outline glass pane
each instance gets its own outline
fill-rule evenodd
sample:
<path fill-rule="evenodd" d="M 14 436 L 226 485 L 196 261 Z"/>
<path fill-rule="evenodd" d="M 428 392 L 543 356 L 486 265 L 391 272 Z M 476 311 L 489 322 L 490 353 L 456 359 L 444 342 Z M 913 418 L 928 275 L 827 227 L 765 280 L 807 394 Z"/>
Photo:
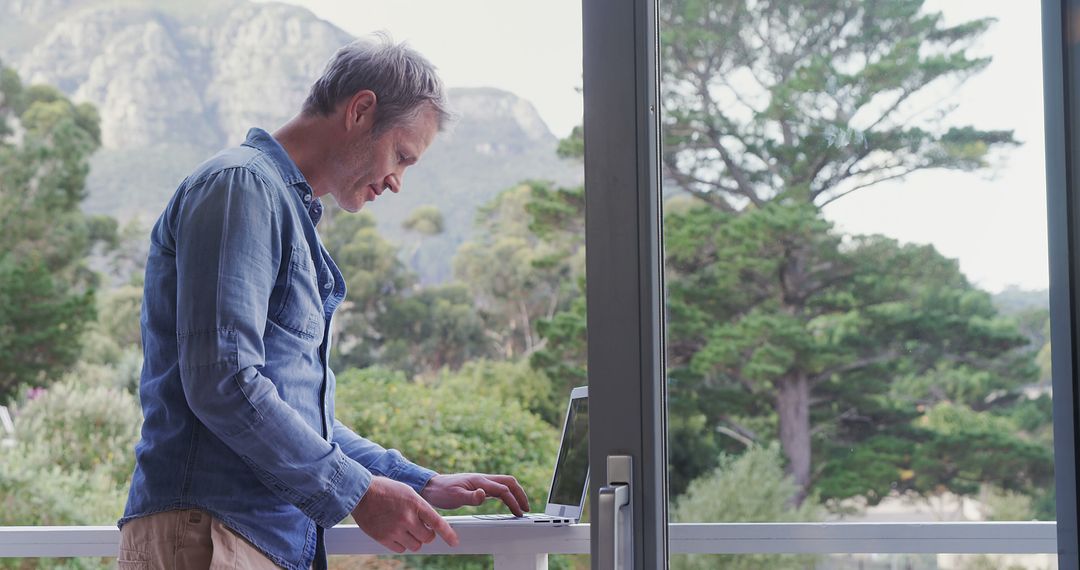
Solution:
<path fill-rule="evenodd" d="M 911 521 L 1054 520 L 1040 10 L 1005 0 L 986 2 L 831 0 L 662 0 L 661 12 L 665 258 L 666 262 L 671 522 L 734 521 Z"/>
<path fill-rule="evenodd" d="M 509 473 L 521 480 L 535 512 L 544 512 L 571 387 L 585 384 L 584 240 L 580 2 L 378 2 L 350 3 L 298 0 L 290 2 L 150 2 L 101 7 L 62 3 L 46 8 L 29 2 L 0 7 L 0 80 L 0 387 L 0 400 L 11 414 L 0 413 L 0 494 L 5 499 L 0 525 L 114 525 L 124 508 L 142 416 L 138 396 L 142 352 L 139 321 L 149 230 L 183 178 L 221 149 L 241 143 L 249 126 L 273 131 L 299 112 L 311 85 L 335 50 L 357 37 L 383 30 L 431 59 L 447 85 L 453 121 L 407 173 L 401 194 L 381 196 L 355 215 L 342 213 L 328 196 L 317 232 L 344 275 L 349 295 L 334 316 L 330 365 L 337 377 L 337 417 L 355 431 L 439 472 Z M 487 567 L 491 557 L 405 558 L 424 567 Z M 447 513 L 506 512 L 506 508 L 489 500 L 483 506 Z M 396 567 L 397 559 L 368 559 L 376 567 Z"/>

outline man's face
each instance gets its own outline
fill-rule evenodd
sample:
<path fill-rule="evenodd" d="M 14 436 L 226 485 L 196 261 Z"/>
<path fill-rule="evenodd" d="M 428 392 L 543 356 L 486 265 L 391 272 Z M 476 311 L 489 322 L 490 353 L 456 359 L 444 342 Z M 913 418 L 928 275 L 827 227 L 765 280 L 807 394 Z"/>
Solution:
<path fill-rule="evenodd" d="M 343 160 L 348 166 L 348 181 L 332 193 L 340 207 L 350 212 L 357 212 L 368 202 L 373 201 L 387 189 L 395 193 L 401 192 L 405 168 L 416 163 L 433 140 L 439 129 L 435 112 L 430 109 L 426 109 L 416 118 L 389 129 L 376 138 L 369 131 L 359 134 L 346 150 Z"/>

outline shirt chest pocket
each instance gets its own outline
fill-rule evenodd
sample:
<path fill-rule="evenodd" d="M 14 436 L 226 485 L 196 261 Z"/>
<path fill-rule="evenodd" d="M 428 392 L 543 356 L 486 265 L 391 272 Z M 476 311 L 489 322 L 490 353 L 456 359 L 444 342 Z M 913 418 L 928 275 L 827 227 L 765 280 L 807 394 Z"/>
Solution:
<path fill-rule="evenodd" d="M 274 317 L 275 322 L 283 328 L 307 340 L 320 340 L 323 333 L 323 318 L 322 304 L 312 260 L 307 250 L 294 245 L 290 249 L 285 286 L 280 305 Z"/>

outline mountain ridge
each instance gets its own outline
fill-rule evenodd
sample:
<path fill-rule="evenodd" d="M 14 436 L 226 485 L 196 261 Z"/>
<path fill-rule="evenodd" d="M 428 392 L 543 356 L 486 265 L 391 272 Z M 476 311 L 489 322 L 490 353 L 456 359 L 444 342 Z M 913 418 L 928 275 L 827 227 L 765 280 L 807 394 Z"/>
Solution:
<path fill-rule="evenodd" d="M 181 2 L 112 0 L 31 2 L 27 0 L 0 0 L 0 13 L 10 17 L 0 28 L 0 55 L 27 83 L 52 83 L 75 100 L 95 103 L 102 118 L 103 147 L 92 159 L 84 210 L 116 216 L 122 220 L 155 218 L 180 182 L 196 165 L 224 147 L 239 144 L 250 126 L 273 130 L 298 111 L 312 81 L 318 76 L 330 55 L 354 37 L 301 7 L 275 3 L 253 3 L 243 0 Z M 409 259 L 425 284 L 448 281 L 453 250 L 473 234 L 472 212 L 500 191 L 526 179 L 547 179 L 566 186 L 582 183 L 581 164 L 555 157 L 556 139 L 529 101 L 495 88 L 449 89 L 450 106 L 458 117 L 451 129 L 437 138 L 418 166 L 409 171 L 403 193 L 370 206 L 382 234 L 413 252 Z M 400 225 L 414 208 L 428 204 L 438 206 L 446 221 L 444 234 L 420 238 L 406 234 Z M 33 37 L 5 32 L 16 27 L 34 31 Z"/>

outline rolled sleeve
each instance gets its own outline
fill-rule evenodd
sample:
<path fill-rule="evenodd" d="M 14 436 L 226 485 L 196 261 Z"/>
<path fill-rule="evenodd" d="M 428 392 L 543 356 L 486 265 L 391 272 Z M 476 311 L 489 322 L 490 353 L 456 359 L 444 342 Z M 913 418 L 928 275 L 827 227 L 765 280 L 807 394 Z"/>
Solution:
<path fill-rule="evenodd" d="M 177 338 L 181 380 L 187 402 L 199 421 L 234 451 L 276 495 L 290 502 L 321 526 L 332 526 L 350 514 L 370 484 L 372 472 L 346 454 L 338 443 L 328 442 L 280 397 L 271 379 L 259 373 L 265 362 L 263 339 L 270 298 L 282 260 L 280 216 L 268 185 L 255 173 L 240 167 L 220 171 L 189 190 L 181 202 L 176 221 L 177 307 Z"/>
<path fill-rule="evenodd" d="M 392 479 L 407 484 L 419 493 L 437 473 L 409 461 L 398 451 L 394 449 L 388 450 L 377 444 L 360 436 L 335 418 L 332 439 L 333 443 L 340 445 L 345 454 L 374 474 Z"/>

